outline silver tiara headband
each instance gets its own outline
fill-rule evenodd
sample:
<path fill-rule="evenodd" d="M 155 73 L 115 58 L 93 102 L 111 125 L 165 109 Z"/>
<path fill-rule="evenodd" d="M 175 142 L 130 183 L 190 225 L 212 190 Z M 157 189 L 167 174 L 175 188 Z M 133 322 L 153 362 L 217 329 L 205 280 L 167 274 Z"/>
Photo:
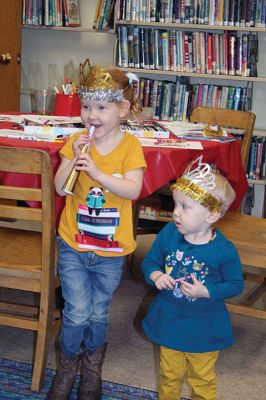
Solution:
<path fill-rule="evenodd" d="M 116 89 L 116 83 L 110 73 L 105 69 L 97 65 L 92 67 L 90 64 L 89 59 L 87 59 L 84 64 L 80 64 L 80 84 L 77 89 L 77 92 L 81 99 L 86 99 L 91 100 L 113 102 L 122 102 L 125 98 L 124 93 L 134 80 L 138 80 L 137 76 L 133 74 L 127 74 L 129 85 L 124 89 Z M 84 73 L 85 68 L 89 71 Z"/>
<path fill-rule="evenodd" d="M 124 99 L 124 94 L 123 90 L 119 89 L 120 90 L 100 89 L 94 89 L 83 86 L 79 86 L 77 89 L 77 93 L 81 99 L 100 101 L 115 102 L 122 102 Z"/>

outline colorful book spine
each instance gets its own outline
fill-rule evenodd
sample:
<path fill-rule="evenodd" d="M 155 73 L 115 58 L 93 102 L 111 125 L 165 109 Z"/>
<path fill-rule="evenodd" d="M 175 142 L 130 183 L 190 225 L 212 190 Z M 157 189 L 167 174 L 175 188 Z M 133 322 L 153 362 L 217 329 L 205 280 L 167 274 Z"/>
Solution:
<path fill-rule="evenodd" d="M 135 64 L 134 59 L 134 36 L 133 27 L 129 26 L 128 29 L 127 41 L 128 45 L 128 66 L 132 68 L 133 68 Z"/>
<path fill-rule="evenodd" d="M 128 46 L 127 31 L 127 27 L 125 26 L 121 26 L 121 53 L 122 67 L 128 67 Z"/>
<path fill-rule="evenodd" d="M 163 31 L 165 32 L 162 32 L 162 45 L 163 63 L 163 70 L 170 70 L 169 61 L 169 42 L 168 31 Z"/>
<path fill-rule="evenodd" d="M 235 59 L 236 55 L 235 54 L 235 50 L 236 36 L 233 34 L 229 34 L 228 41 L 228 74 L 234 76 L 235 74 Z"/>
<path fill-rule="evenodd" d="M 133 30 L 133 42 L 134 60 L 134 67 L 136 68 L 140 68 L 140 48 L 139 31 L 139 27 L 134 27 Z"/>
<path fill-rule="evenodd" d="M 230 1 L 233 2 L 232 0 L 224 0 L 224 7 L 223 20 L 223 24 L 224 26 L 228 26 L 229 24 L 229 7 Z"/>

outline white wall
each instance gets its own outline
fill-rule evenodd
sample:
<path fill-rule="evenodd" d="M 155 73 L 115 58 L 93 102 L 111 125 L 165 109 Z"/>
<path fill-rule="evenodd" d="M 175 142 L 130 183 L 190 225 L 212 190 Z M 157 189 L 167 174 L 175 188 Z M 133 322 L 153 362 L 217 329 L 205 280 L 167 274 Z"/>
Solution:
<path fill-rule="evenodd" d="M 48 88 L 48 68 L 49 64 L 56 64 L 59 72 L 62 77 L 64 76 L 64 65 L 67 65 L 72 60 L 76 69 L 88 56 L 93 64 L 99 64 L 105 66 L 113 64 L 113 57 L 114 35 L 105 33 L 98 33 L 67 31 L 58 31 L 35 29 L 22 29 L 22 48 L 21 55 L 22 69 L 28 79 L 28 70 L 33 65 L 40 64 L 41 74 L 38 79 L 38 88 Z M 81 27 L 92 28 L 97 0 L 80 0 L 81 20 Z M 27 112 L 31 111 L 30 98 L 29 94 L 22 94 L 20 108 L 22 112 Z M 22 74 L 22 85 L 23 83 L 23 72 Z"/>

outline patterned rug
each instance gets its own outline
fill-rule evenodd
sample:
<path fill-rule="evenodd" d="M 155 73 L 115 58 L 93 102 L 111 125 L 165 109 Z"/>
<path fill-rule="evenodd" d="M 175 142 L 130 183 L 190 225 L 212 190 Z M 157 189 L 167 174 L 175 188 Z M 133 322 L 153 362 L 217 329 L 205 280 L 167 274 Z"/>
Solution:
<path fill-rule="evenodd" d="M 30 389 L 32 365 L 1 358 L 0 359 L 0 400 L 11 399 L 22 400 L 45 399 L 51 384 L 52 379 L 55 373 L 55 371 L 51 369 L 47 369 L 42 389 L 39 393 L 32 392 Z M 103 393 L 102 400 L 137 400 L 148 399 L 152 400 L 158 398 L 155 392 L 147 390 L 105 381 L 103 383 Z M 78 386 L 78 379 L 77 377 L 71 396 L 70 400 L 75 400 Z"/>
<path fill-rule="evenodd" d="M 32 364 L 23 363 L 10 360 L 4 358 L 0 358 L 0 399 L 3 400 L 14 399 L 19 400 L 23 400 L 46 399 L 46 395 L 50 387 L 52 379 L 55 373 L 55 371 L 51 369 L 47 369 L 41 391 L 38 393 L 32 392 L 30 389 L 32 368 Z M 104 381 L 103 384 L 103 393 L 102 400 L 156 400 L 158 396 L 156 392 L 130 386 Z M 79 382 L 79 376 L 75 381 L 73 390 L 71 394 L 70 400 L 76 400 L 77 389 Z M 179 400 L 188 400 L 190 399 L 182 398 Z"/>
<path fill-rule="evenodd" d="M 0 400 L 11 399 L 23 400 L 44 399 L 51 385 L 52 379 L 55 373 L 55 371 L 51 369 L 46 369 L 45 378 L 40 392 L 37 393 L 30 391 L 32 365 L 5 359 L 6 358 L 0 358 Z M 150 400 L 157 399 L 156 393 L 149 390 L 141 389 L 130 386 L 121 385 L 117 383 L 103 381 L 103 393 L 102 400 L 135 400 L 148 399 Z M 70 400 L 74 400 L 77 398 L 78 378 L 77 378 L 71 395 Z"/>

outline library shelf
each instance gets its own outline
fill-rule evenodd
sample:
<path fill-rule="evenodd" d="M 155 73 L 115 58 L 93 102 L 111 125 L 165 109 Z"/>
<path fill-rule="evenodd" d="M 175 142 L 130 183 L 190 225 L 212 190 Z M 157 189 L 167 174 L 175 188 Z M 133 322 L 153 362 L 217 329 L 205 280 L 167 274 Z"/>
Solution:
<path fill-rule="evenodd" d="M 167 30 L 173 29 L 177 29 L 200 30 L 205 30 L 210 31 L 208 30 L 225 31 L 232 31 L 253 32 L 266 32 L 266 28 L 256 27 L 252 27 L 244 26 L 246 27 L 238 26 L 217 25 L 197 24 L 189 24 L 158 22 L 133 21 L 123 20 L 116 20 L 115 23 L 116 25 L 141 26 L 149 28 L 156 28 L 169 29 Z"/>
<path fill-rule="evenodd" d="M 122 70 L 128 72 L 132 72 L 143 75 L 145 74 L 160 75 L 175 76 L 194 77 L 199 78 L 216 79 L 236 81 L 244 81 L 262 83 L 266 83 L 266 77 L 249 77 L 234 75 L 211 74 L 207 74 L 188 72 L 174 71 L 170 70 L 148 69 L 143 68 L 123 67 L 118 67 Z"/>
<path fill-rule="evenodd" d="M 22 29 L 30 29 L 45 30 L 64 31 L 78 32 L 95 33 L 115 34 L 115 31 L 112 29 L 104 29 L 100 30 L 91 28 L 79 27 L 58 26 L 38 25 L 22 25 Z"/>

